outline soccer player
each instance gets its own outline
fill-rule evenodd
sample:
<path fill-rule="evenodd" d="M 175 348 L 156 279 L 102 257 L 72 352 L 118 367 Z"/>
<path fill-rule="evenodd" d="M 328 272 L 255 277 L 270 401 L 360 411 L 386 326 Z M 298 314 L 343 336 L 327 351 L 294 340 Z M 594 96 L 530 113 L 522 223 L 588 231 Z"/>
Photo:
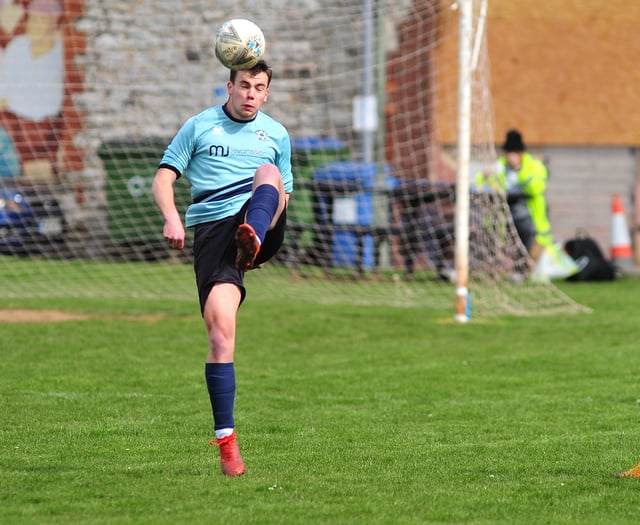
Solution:
<path fill-rule="evenodd" d="M 188 119 L 182 126 L 166 149 L 152 184 L 154 198 L 164 218 L 163 235 L 173 249 L 182 249 L 185 244 L 185 228 L 175 205 L 173 184 L 184 173 L 190 182 L 192 201 L 185 214 L 185 226 L 195 228 L 193 246 L 194 266 L 201 310 L 208 336 L 209 348 L 205 365 L 205 377 L 212 409 L 216 442 L 220 450 L 221 469 L 226 476 L 240 476 L 246 471 L 237 443 L 234 427 L 234 404 L 236 389 L 234 365 L 236 314 L 245 296 L 244 273 L 263 264 L 276 254 L 284 239 L 287 203 L 293 187 L 290 138 L 284 126 L 261 111 L 261 107 L 268 100 L 272 71 L 265 61 L 260 61 L 251 70 L 231 71 L 227 86 L 228 98 L 225 104 L 211 107 Z"/>

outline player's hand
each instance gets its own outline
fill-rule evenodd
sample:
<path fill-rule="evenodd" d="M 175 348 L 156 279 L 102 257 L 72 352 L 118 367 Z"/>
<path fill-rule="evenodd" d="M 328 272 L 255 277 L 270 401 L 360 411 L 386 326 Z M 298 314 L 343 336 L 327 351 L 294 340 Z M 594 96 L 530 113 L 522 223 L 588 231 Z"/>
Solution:
<path fill-rule="evenodd" d="M 170 247 L 174 249 L 183 249 L 185 244 L 185 229 L 180 220 L 175 221 L 166 221 L 164 225 L 163 232 L 164 237 L 167 241 Z"/>

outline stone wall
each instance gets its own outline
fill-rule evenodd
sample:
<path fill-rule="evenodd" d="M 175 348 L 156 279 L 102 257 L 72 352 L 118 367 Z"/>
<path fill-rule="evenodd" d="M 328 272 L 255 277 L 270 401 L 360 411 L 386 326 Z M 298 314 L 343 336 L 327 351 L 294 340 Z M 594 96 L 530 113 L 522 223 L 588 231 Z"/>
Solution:
<path fill-rule="evenodd" d="M 348 142 L 356 152 L 358 137 L 352 130 L 352 100 L 362 90 L 362 0 L 272 0 L 265 4 L 222 0 L 214 2 L 207 0 L 134 0 L 128 1 L 86 0 L 84 11 L 76 23 L 77 30 L 85 35 L 84 53 L 75 59 L 83 75 L 83 91 L 73 95 L 74 104 L 85 117 L 85 129 L 74 136 L 74 143 L 86 154 L 82 172 L 66 174 L 70 184 L 84 186 L 84 202 L 77 208 L 69 195 L 63 196 L 72 222 L 96 221 L 95 208 L 105 208 L 104 181 L 108 177 L 98 153 L 106 143 L 166 143 L 187 118 L 205 108 L 226 100 L 226 84 L 229 73 L 215 58 L 212 46 L 216 29 L 223 20 L 237 17 L 248 18 L 258 22 L 267 38 L 266 60 L 275 68 L 269 101 L 263 110 L 285 124 L 293 137 L 320 136 L 334 137 Z M 386 20 L 388 46 L 394 45 L 394 20 L 405 16 L 412 0 L 387 1 Z M 93 224 L 90 229 L 96 232 L 101 226 Z"/>
<path fill-rule="evenodd" d="M 356 60 L 358 41 L 352 35 L 360 29 L 357 19 L 360 2 L 318 2 L 311 0 L 300 2 L 272 1 L 264 5 L 259 3 L 252 6 L 250 15 L 235 2 L 224 0 L 213 2 L 200 0 L 166 1 L 137 0 L 132 2 L 87 0 L 86 14 L 78 24 L 87 36 L 87 50 L 84 58 L 86 91 L 77 97 L 77 104 L 88 113 L 88 140 L 92 143 L 126 138 L 169 137 L 188 116 L 216 102 L 215 89 L 225 85 L 229 72 L 215 60 L 212 47 L 215 30 L 221 21 L 236 16 L 251 18 L 259 22 L 268 39 L 267 59 L 274 67 L 274 81 L 267 111 L 297 133 L 329 134 L 350 123 L 351 97 L 358 91 L 359 75 L 333 71 L 332 64 L 345 62 L 345 54 L 353 54 Z M 354 49 L 345 44 L 345 24 L 331 24 L 331 15 L 340 20 L 351 19 L 349 26 Z"/>
<path fill-rule="evenodd" d="M 337 136 L 351 127 L 351 103 L 360 88 L 361 74 L 359 69 L 361 1 L 348 0 L 313 0 L 295 1 L 273 0 L 264 4 L 232 1 L 188 0 L 177 1 L 147 0 L 118 1 L 86 0 L 83 14 L 76 22 L 77 30 L 85 35 L 84 53 L 76 57 L 77 65 L 83 73 L 83 90 L 73 96 L 74 105 L 84 116 L 85 127 L 72 140 L 85 154 L 83 169 L 76 173 L 66 173 L 68 187 L 83 186 L 83 200 L 80 206 L 68 192 L 61 196 L 71 223 L 95 233 L 106 230 L 105 211 L 107 200 L 105 181 L 108 175 L 99 155 L 101 148 L 114 143 L 167 143 L 180 126 L 187 118 L 205 108 L 226 100 L 226 84 L 229 73 L 215 58 L 212 46 L 216 29 L 223 20 L 236 17 L 249 18 L 259 23 L 267 38 L 267 59 L 274 69 L 271 95 L 265 111 L 285 124 L 293 136 Z M 353 62 L 353 69 L 344 69 L 345 62 Z M 146 178 L 154 176 L 151 167 Z"/>

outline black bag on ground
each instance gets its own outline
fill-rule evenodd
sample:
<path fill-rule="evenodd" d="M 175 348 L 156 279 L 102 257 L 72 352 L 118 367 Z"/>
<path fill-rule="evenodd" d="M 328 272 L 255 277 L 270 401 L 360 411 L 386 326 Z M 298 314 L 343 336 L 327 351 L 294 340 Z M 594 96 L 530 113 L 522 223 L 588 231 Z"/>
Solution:
<path fill-rule="evenodd" d="M 607 281 L 614 280 L 616 276 L 615 268 L 612 262 L 606 259 L 596 241 L 584 233 L 580 233 L 573 239 L 567 240 L 564 246 L 565 251 L 575 260 L 580 270 L 575 274 L 565 279 L 568 281 Z"/>

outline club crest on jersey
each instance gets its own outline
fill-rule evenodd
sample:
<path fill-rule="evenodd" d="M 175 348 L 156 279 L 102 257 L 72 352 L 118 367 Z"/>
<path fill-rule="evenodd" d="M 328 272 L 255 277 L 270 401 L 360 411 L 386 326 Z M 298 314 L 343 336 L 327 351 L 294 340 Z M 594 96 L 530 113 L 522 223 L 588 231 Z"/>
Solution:
<path fill-rule="evenodd" d="M 266 132 L 263 130 L 258 130 L 255 132 L 259 140 L 263 141 L 267 140 L 268 136 Z"/>

